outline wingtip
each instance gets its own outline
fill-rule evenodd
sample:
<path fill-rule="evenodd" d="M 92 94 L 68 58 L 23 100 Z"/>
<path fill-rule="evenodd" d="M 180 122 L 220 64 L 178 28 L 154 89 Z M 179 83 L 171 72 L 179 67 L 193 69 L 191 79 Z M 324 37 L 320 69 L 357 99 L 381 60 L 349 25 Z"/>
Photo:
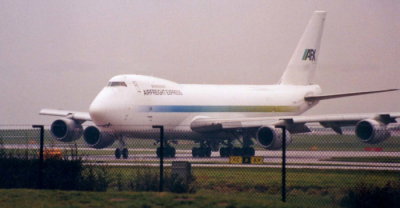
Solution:
<path fill-rule="evenodd" d="M 382 92 L 388 92 L 395 91 L 399 91 L 400 89 L 398 88 L 394 88 L 392 89 L 382 90 Z"/>

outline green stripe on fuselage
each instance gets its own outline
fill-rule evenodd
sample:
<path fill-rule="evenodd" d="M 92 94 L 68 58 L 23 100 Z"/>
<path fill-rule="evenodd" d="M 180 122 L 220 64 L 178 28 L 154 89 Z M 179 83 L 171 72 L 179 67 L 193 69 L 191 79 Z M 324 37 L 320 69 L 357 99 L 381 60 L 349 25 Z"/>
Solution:
<path fill-rule="evenodd" d="M 154 106 L 140 106 L 139 109 L 140 112 L 294 112 L 298 110 L 298 106 L 213 106 L 191 105 L 156 105 Z"/>

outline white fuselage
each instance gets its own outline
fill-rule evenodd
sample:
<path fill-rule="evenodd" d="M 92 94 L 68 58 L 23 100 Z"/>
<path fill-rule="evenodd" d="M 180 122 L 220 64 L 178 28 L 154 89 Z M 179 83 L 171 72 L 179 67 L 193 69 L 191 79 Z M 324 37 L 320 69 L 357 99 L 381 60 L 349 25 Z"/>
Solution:
<path fill-rule="evenodd" d="M 315 73 L 326 12 L 322 11 L 315 11 L 312 16 L 282 76 L 278 85 L 210 85 L 178 84 L 174 82 L 154 77 L 138 75 L 121 75 L 113 77 L 109 82 L 109 86 L 105 87 L 96 97 L 89 108 L 89 114 L 94 123 L 104 131 L 112 130 L 117 132 L 128 131 L 135 131 L 152 128 L 153 125 L 162 125 L 168 130 L 180 130 L 190 132 L 190 125 L 194 119 L 207 117 L 215 119 L 222 119 L 254 117 L 292 116 L 301 114 L 316 104 L 316 102 L 305 102 L 305 96 L 319 95 L 322 91 L 318 85 L 309 85 Z"/>
<path fill-rule="evenodd" d="M 197 118 L 232 118 L 286 116 L 298 115 L 311 108 L 317 103 L 309 103 L 304 100 L 305 95 L 317 95 L 322 92 L 318 85 L 299 86 L 295 85 L 213 85 L 179 84 L 166 80 L 153 77 L 138 75 L 120 75 L 112 78 L 107 86 L 96 97 L 89 108 L 89 112 L 94 123 L 104 130 L 123 131 L 133 131 L 137 129 L 151 129 L 153 125 L 162 125 L 169 129 L 180 130 L 190 130 L 190 123 Z"/>

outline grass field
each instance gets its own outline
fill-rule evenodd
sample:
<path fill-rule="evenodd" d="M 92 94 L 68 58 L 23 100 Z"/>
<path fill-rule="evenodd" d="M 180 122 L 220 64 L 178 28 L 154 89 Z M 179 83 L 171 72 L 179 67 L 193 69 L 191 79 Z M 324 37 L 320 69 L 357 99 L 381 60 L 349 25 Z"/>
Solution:
<path fill-rule="evenodd" d="M 389 181 L 399 181 L 400 177 L 398 172 L 380 171 L 349 171 L 289 170 L 287 178 L 288 188 L 287 203 L 281 202 L 280 187 L 281 176 L 279 169 L 270 169 L 254 168 L 250 169 L 236 168 L 193 168 L 193 173 L 196 178 L 195 186 L 197 187 L 197 192 L 192 194 L 180 194 L 166 193 L 117 191 L 117 177 L 127 181 L 134 173 L 144 168 L 124 168 L 115 167 L 107 169 L 114 182 L 107 192 L 88 192 L 16 189 L 0 190 L 0 204 L 2 208 L 27 207 L 35 208 L 40 207 L 134 207 L 142 208 L 159 207 L 172 207 L 176 208 L 185 207 L 214 207 L 235 208 L 268 207 L 340 207 L 340 202 L 347 189 L 361 183 L 365 183 L 382 186 Z M 151 170 L 157 172 L 156 167 Z"/>
<path fill-rule="evenodd" d="M 272 194 L 279 192 L 281 181 L 281 170 L 276 168 L 207 168 L 193 167 L 192 172 L 196 179 L 195 186 L 200 190 L 232 192 L 241 192 L 243 191 L 257 193 L 261 193 L 268 192 Z M 399 181 L 400 177 L 399 172 L 393 171 L 383 171 L 343 170 L 321 170 L 299 169 L 289 169 L 287 172 L 287 186 L 289 191 L 298 192 L 298 191 L 314 193 L 320 192 L 327 193 L 335 193 L 338 191 L 349 188 L 361 183 L 368 183 L 381 186 L 385 184 L 389 181 Z M 107 169 L 114 181 L 123 180 L 129 180 L 137 171 L 145 169 L 151 170 L 158 174 L 158 168 L 154 167 L 108 167 Z M 111 189 L 117 190 L 117 184 L 111 184 Z M 171 171 L 168 166 L 165 171 Z"/>
<path fill-rule="evenodd" d="M 194 208 L 199 207 L 209 208 L 213 207 L 220 208 L 263 208 L 268 207 L 281 208 L 322 207 L 338 207 L 334 201 L 327 196 L 323 197 L 317 197 L 304 194 L 300 194 L 290 199 L 286 203 L 280 202 L 280 195 L 271 195 L 267 194 L 262 197 L 254 198 L 252 193 L 240 193 L 232 195 L 232 193 L 210 192 L 205 192 L 193 194 L 183 194 L 161 193 L 148 192 L 144 193 L 132 192 L 91 192 L 61 191 L 39 190 L 14 189 L 10 190 L 0 190 L 0 203 L 2 208 L 28 207 L 33 208 L 55 207 L 60 208 L 86 208 L 93 207 L 115 208 L 119 207 L 134 208 Z"/>

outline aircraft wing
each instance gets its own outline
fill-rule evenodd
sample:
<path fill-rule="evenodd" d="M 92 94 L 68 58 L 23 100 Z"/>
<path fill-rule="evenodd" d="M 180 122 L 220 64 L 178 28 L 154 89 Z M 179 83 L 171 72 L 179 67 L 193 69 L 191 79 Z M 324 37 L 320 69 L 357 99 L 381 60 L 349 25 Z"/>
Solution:
<path fill-rule="evenodd" d="M 400 112 L 396 112 L 394 113 L 376 113 L 354 114 L 312 115 L 314 116 L 292 116 L 270 117 L 226 119 L 204 118 L 195 119 L 191 124 L 191 129 L 196 132 L 203 133 L 241 129 L 258 128 L 262 126 L 272 126 L 276 127 L 285 126 L 290 133 L 305 133 L 311 131 L 306 125 L 306 123 L 318 123 L 327 128 L 331 128 L 336 132 L 340 134 L 342 133 L 341 127 L 348 126 L 355 126 L 360 121 L 366 119 L 372 119 L 386 124 L 393 123 L 397 123 L 396 119 L 400 117 Z"/>
<path fill-rule="evenodd" d="M 83 112 L 71 111 L 52 109 L 42 109 L 39 114 L 41 115 L 45 115 L 56 116 L 64 117 L 79 121 L 83 122 L 92 120 L 88 112 Z"/>

